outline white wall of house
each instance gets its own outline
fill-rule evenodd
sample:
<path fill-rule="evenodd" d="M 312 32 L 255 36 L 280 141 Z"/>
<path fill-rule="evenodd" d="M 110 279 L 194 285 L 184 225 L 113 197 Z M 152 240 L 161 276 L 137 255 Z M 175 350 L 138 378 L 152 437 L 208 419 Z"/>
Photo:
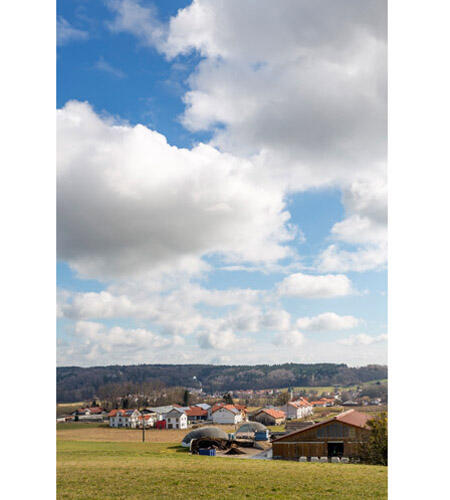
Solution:
<path fill-rule="evenodd" d="M 288 404 L 282 409 L 286 412 L 286 415 L 287 419 L 296 419 L 303 418 L 312 414 L 313 410 L 312 406 L 302 406 L 298 407 Z"/>
<path fill-rule="evenodd" d="M 120 427 L 135 428 L 138 426 L 138 420 L 139 412 L 135 411 L 130 415 L 124 415 L 119 413 L 112 417 L 110 417 L 109 423 L 110 427 L 114 427 L 118 428 Z"/>
<path fill-rule="evenodd" d="M 166 424 L 166 428 L 171 429 L 187 429 L 188 418 L 186 414 L 175 410 L 174 410 L 165 415 Z"/>
<path fill-rule="evenodd" d="M 221 408 L 212 413 L 212 419 L 214 423 L 221 424 L 230 424 L 234 425 L 244 420 L 243 419 L 241 412 L 235 413 L 226 408 Z"/>

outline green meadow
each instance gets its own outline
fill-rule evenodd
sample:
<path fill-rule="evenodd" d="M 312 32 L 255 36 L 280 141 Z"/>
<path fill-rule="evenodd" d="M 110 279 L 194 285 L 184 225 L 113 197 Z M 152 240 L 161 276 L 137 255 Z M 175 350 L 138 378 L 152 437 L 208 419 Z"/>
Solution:
<path fill-rule="evenodd" d="M 318 464 L 233 458 L 192 456 L 176 443 L 99 442 L 77 441 L 58 439 L 57 448 L 57 499 L 94 499 L 215 498 L 256 498 L 321 499 L 325 498 L 344 499 L 364 499 L 387 498 L 387 467 L 346 464 Z"/>

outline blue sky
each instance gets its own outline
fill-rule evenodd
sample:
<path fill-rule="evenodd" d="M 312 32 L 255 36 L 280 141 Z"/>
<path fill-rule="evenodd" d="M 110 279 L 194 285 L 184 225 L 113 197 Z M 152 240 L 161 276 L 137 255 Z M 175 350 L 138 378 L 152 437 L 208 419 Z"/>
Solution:
<path fill-rule="evenodd" d="M 386 179 L 385 12 L 381 6 L 369 13 L 353 1 L 346 13 L 336 12 L 332 1 L 322 4 L 323 12 L 307 2 L 282 2 L 276 10 L 272 4 L 255 6 L 209 0 L 152 2 L 67 0 L 58 4 L 57 88 L 58 128 L 58 359 L 59 365 L 92 365 L 166 362 L 181 363 L 214 363 L 345 362 L 351 365 L 386 362 Z"/>

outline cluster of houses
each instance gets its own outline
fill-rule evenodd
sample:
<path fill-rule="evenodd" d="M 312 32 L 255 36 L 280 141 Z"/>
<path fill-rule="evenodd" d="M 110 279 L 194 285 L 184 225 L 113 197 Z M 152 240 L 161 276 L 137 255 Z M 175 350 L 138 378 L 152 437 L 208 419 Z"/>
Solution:
<path fill-rule="evenodd" d="M 100 407 L 87 407 L 78 409 L 72 413 L 70 417 L 64 420 L 87 421 L 109 421 L 110 427 L 135 428 L 141 428 L 174 429 L 185 429 L 191 425 L 206 422 L 215 424 L 236 425 L 249 420 L 271 425 L 278 425 L 283 423 L 288 419 L 301 419 L 311 414 L 313 406 L 304 397 L 296 401 L 292 401 L 279 408 L 270 407 L 261 409 L 250 414 L 245 406 L 238 404 L 229 404 L 222 402 L 212 405 L 201 403 L 186 407 L 177 404 L 155 407 L 149 407 L 139 411 L 135 409 L 115 409 L 108 412 Z"/>
<path fill-rule="evenodd" d="M 165 406 L 147 408 L 141 411 L 135 410 L 113 410 L 108 413 L 109 423 L 110 427 L 124 427 L 135 428 L 144 426 L 160 429 L 186 429 L 189 425 L 207 421 L 217 424 L 223 424 L 234 425 L 247 420 L 247 412 L 245 406 L 220 403 L 211 406 L 204 403 L 200 403 L 186 408 L 176 404 Z"/>
<path fill-rule="evenodd" d="M 337 405 L 335 399 L 323 397 L 315 401 L 308 401 L 304 396 L 292 401 L 288 401 L 285 405 L 277 407 L 272 406 L 259 409 L 250 413 L 245 406 L 237 404 L 228 404 L 224 402 L 216 403 L 212 406 L 206 403 L 201 403 L 184 407 L 177 404 L 155 407 L 149 407 L 139 411 L 135 409 L 115 409 L 108 412 L 99 406 L 84 407 L 77 410 L 63 420 L 100 421 L 109 421 L 110 427 L 121 428 L 142 428 L 173 429 L 185 429 L 192 425 L 205 422 L 215 424 L 236 425 L 249 420 L 267 425 L 282 425 L 288 420 L 303 420 L 312 415 L 314 407 L 329 407 Z M 346 406 L 352 406 L 353 402 L 348 401 Z"/>

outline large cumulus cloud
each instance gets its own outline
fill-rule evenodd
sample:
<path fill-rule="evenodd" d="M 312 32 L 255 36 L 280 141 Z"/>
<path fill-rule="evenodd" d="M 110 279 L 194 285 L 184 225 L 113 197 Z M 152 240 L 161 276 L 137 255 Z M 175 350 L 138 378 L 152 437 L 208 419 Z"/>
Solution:
<path fill-rule="evenodd" d="M 181 269 L 190 273 L 202 270 L 201 256 L 217 254 L 227 262 L 272 262 L 287 256 L 291 251 L 283 244 L 293 237 L 283 199 L 283 191 L 276 182 L 268 182 L 258 175 L 252 163 L 201 144 L 191 150 L 170 146 L 162 135 L 141 125 L 132 127 L 99 117 L 87 103 L 69 102 L 58 113 L 58 256 L 65 260 L 82 275 L 97 278 L 131 277 L 156 269 Z"/>

